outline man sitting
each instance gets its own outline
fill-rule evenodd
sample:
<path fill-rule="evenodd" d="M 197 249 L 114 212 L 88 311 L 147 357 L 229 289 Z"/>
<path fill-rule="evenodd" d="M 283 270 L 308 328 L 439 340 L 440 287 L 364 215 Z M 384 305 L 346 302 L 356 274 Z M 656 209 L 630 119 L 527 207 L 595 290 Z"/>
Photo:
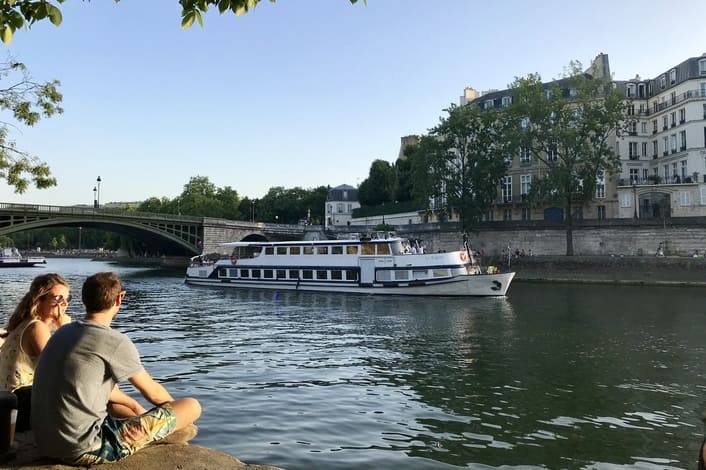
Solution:
<path fill-rule="evenodd" d="M 110 326 L 121 307 L 125 294 L 117 275 L 110 272 L 101 272 L 89 277 L 83 284 L 82 299 L 87 312 L 85 318 L 62 327 L 51 337 L 39 359 L 35 373 L 32 401 L 32 423 L 38 448 L 42 455 L 58 459 L 71 464 L 84 465 L 116 461 L 175 431 L 189 427 L 201 415 L 201 406 L 195 398 L 174 399 L 164 387 L 155 381 L 143 367 L 136 347 L 127 336 L 114 330 Z M 148 412 L 135 400 L 119 390 L 116 383 L 128 379 L 154 407 Z"/>

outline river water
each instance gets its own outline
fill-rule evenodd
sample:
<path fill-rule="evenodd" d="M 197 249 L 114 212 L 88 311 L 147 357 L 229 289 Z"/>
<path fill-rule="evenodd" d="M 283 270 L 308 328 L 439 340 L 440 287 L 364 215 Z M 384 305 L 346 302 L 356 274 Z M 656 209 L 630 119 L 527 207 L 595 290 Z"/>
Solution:
<path fill-rule="evenodd" d="M 694 468 L 704 429 L 700 417 L 706 408 L 705 289 L 695 288 L 658 288 L 514 283 L 506 299 L 413 298 L 196 288 L 183 285 L 181 273 L 118 266 L 85 260 L 51 259 L 45 268 L 1 269 L 0 320 L 4 321 L 35 275 L 53 270 L 67 277 L 78 300 L 84 277 L 100 270 L 114 270 L 122 276 L 128 295 L 113 326 L 133 338 L 148 370 L 176 396 L 193 395 L 201 400 L 204 409 L 195 443 L 226 452 L 246 462 L 275 465 L 289 469 L 444 469 L 448 468 L 597 469 Z M 75 299 L 68 311 L 76 319 L 82 315 L 82 304 Z"/>

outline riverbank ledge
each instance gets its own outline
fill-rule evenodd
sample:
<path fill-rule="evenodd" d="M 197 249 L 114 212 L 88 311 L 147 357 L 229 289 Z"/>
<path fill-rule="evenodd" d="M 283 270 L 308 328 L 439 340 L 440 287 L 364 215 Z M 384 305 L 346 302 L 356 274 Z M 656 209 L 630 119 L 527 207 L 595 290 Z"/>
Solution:
<path fill-rule="evenodd" d="M 91 469 L 123 470 L 163 469 L 202 470 L 284 470 L 278 467 L 254 464 L 247 464 L 230 455 L 200 446 L 180 443 L 158 444 L 151 445 L 128 457 L 117 462 L 92 466 Z M 79 468 L 89 468 L 65 465 L 40 457 L 34 444 L 31 432 L 18 434 L 12 449 L 0 458 L 0 469 L 12 469 L 31 468 L 35 470 L 67 470 Z"/>
<path fill-rule="evenodd" d="M 624 256 L 522 256 L 512 259 L 510 269 L 516 272 L 515 282 L 561 282 L 614 284 L 706 287 L 706 259 L 686 257 Z"/>

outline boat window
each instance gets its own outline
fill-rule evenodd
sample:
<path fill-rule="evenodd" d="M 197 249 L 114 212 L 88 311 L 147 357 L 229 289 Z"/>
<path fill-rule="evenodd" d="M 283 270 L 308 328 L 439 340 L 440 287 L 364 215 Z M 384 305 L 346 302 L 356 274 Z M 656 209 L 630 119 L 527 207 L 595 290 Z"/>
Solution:
<path fill-rule="evenodd" d="M 327 246 L 321 246 L 317 247 L 317 253 L 320 255 L 327 255 L 329 251 L 329 247 Z"/>
<path fill-rule="evenodd" d="M 313 279 L 313 271 L 311 270 L 302 270 L 302 279 Z"/>
<path fill-rule="evenodd" d="M 289 278 L 292 279 L 298 279 L 299 277 L 299 271 L 297 270 L 289 270 Z"/>
<path fill-rule="evenodd" d="M 428 277 L 428 273 L 427 270 L 413 270 L 413 278 L 416 279 L 424 279 Z"/>
<path fill-rule="evenodd" d="M 221 277 L 227 277 L 227 269 L 223 268 L 220 268 L 218 271 L 218 276 Z"/>
<path fill-rule="evenodd" d="M 266 247 L 265 250 L 265 254 L 268 255 L 274 255 L 274 247 Z"/>
<path fill-rule="evenodd" d="M 264 271 L 263 269 L 263 278 L 270 279 L 274 278 L 273 277 L 273 270 L 269 269 L 265 269 Z"/>
<path fill-rule="evenodd" d="M 390 281 L 391 279 L 391 271 L 387 270 L 381 270 L 376 273 L 376 279 L 379 281 Z"/>
<path fill-rule="evenodd" d="M 408 280 L 409 278 L 409 271 L 405 270 L 398 270 L 396 271 L 395 272 L 395 280 Z"/>
<path fill-rule="evenodd" d="M 306 255 L 312 255 L 314 252 L 314 247 L 312 246 L 307 246 L 303 247 L 303 254 Z"/>
<path fill-rule="evenodd" d="M 228 277 L 235 278 L 237 277 L 237 269 L 233 268 L 228 270 Z"/>
<path fill-rule="evenodd" d="M 401 241 L 397 241 L 392 244 L 392 253 L 395 255 L 402 255 L 403 253 L 403 247 Z"/>
<path fill-rule="evenodd" d="M 358 254 L 358 246 L 356 245 L 350 245 L 346 247 L 346 253 L 350 255 L 354 255 Z"/>
<path fill-rule="evenodd" d="M 253 258 L 257 257 L 261 254 L 262 248 L 262 247 L 257 246 L 259 247 L 253 247 L 252 252 L 252 256 Z"/>
<path fill-rule="evenodd" d="M 362 245 L 362 249 L 361 251 L 362 255 L 375 255 L 375 245 L 371 243 L 363 243 Z"/>
<path fill-rule="evenodd" d="M 248 278 L 249 276 L 249 270 L 247 269 L 240 269 L 240 277 L 243 278 Z"/>
<path fill-rule="evenodd" d="M 317 270 L 316 273 L 316 278 L 320 280 L 324 280 L 328 279 L 328 272 L 325 270 Z"/>
<path fill-rule="evenodd" d="M 450 275 L 448 269 L 434 269 L 433 272 L 433 277 L 447 277 Z"/>
<path fill-rule="evenodd" d="M 276 255 L 286 255 L 287 253 L 287 247 L 277 247 L 276 253 L 278 254 Z"/>
<path fill-rule="evenodd" d="M 331 254 L 335 255 L 339 254 L 337 255 L 343 254 L 343 247 L 341 246 L 333 246 L 331 250 Z"/>
<path fill-rule="evenodd" d="M 276 271 L 276 278 L 279 279 L 285 279 L 286 277 L 286 270 L 282 269 Z"/>
<path fill-rule="evenodd" d="M 253 269 L 252 272 L 252 278 L 261 278 L 261 271 L 258 269 Z"/>
<path fill-rule="evenodd" d="M 353 270 L 347 270 L 346 273 L 346 280 L 357 281 L 358 279 L 358 275 L 357 271 Z"/>
<path fill-rule="evenodd" d="M 300 255 L 300 253 L 301 247 L 297 246 L 291 246 L 289 252 L 290 250 L 290 255 Z"/>
<path fill-rule="evenodd" d="M 390 253 L 390 249 L 388 244 L 384 243 L 382 244 L 377 244 L 377 254 L 380 255 L 389 255 Z"/>
<path fill-rule="evenodd" d="M 342 280 L 342 272 L 339 270 L 334 270 L 332 271 L 331 272 L 331 279 L 334 280 Z"/>

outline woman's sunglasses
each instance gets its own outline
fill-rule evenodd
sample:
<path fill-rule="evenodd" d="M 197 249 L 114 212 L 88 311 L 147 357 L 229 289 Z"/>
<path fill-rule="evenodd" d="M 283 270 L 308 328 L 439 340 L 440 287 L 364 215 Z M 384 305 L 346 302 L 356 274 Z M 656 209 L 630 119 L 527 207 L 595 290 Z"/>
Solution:
<path fill-rule="evenodd" d="M 70 293 L 69 295 L 65 297 L 62 295 L 48 295 L 47 298 L 50 299 L 57 305 L 66 303 L 67 304 L 72 301 L 72 296 Z"/>

